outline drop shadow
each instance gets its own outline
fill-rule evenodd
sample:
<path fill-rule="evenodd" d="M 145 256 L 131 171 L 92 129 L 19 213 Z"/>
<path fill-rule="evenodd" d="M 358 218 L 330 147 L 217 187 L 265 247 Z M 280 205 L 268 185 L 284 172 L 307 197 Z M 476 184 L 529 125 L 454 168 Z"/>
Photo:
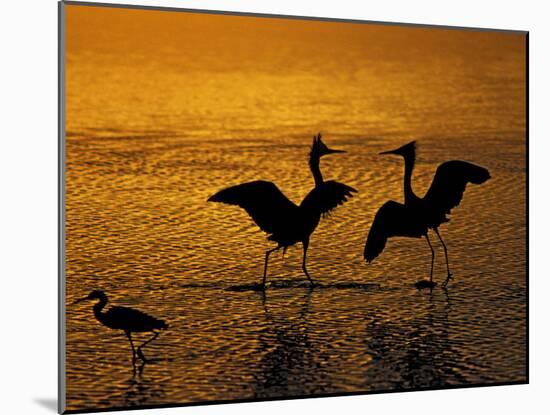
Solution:
<path fill-rule="evenodd" d="M 34 402 L 52 412 L 57 413 L 58 406 L 56 398 L 36 398 L 35 397 Z"/>

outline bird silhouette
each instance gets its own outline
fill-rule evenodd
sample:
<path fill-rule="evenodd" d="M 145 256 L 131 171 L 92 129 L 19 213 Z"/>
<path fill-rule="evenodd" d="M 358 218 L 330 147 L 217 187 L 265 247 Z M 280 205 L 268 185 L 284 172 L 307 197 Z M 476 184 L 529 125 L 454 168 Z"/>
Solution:
<path fill-rule="evenodd" d="M 102 290 L 94 290 L 87 296 L 81 299 L 77 300 L 74 304 L 87 300 L 99 300 L 93 307 L 94 314 L 97 320 L 105 326 L 112 329 L 124 331 L 132 347 L 132 361 L 135 365 L 136 359 L 138 355 L 144 363 L 148 361 L 145 357 L 141 349 L 146 345 L 157 338 L 159 334 L 158 330 L 168 329 L 168 325 L 163 321 L 135 309 L 120 306 L 110 307 L 107 311 L 103 312 L 103 310 L 108 301 L 107 295 Z M 137 333 L 154 332 L 153 336 L 135 349 L 132 337 L 132 333 Z"/>
<path fill-rule="evenodd" d="M 269 235 L 268 240 L 276 242 L 277 246 L 266 251 L 262 284 L 260 288 L 265 289 L 269 255 L 282 247 L 284 251 L 289 247 L 301 241 L 303 248 L 302 270 L 313 287 L 314 283 L 308 272 L 306 265 L 307 251 L 311 235 L 317 227 L 321 217 L 328 214 L 339 205 L 348 200 L 356 190 L 350 186 L 334 181 L 324 181 L 320 169 L 320 158 L 326 155 L 340 153 L 345 151 L 331 149 L 326 146 L 319 135 L 314 136 L 309 157 L 309 166 L 315 182 L 315 186 L 303 200 L 299 206 L 288 199 L 274 183 L 262 180 L 245 183 L 222 190 L 210 197 L 208 201 L 236 205 L 244 209 L 261 229 Z"/>
<path fill-rule="evenodd" d="M 404 204 L 393 201 L 388 201 L 378 210 L 368 235 L 364 251 L 364 258 L 369 263 L 375 259 L 383 250 L 388 238 L 396 236 L 415 237 L 425 237 L 432 253 L 430 277 L 429 283 L 420 282 L 416 285 L 433 287 L 433 273 L 435 253 L 429 238 L 428 230 L 432 229 L 438 237 L 444 249 L 447 271 L 447 278 L 443 286 L 446 287 L 452 277 L 449 267 L 448 254 L 447 248 L 440 234 L 438 229 L 441 224 L 451 220 L 446 215 L 451 213 L 451 209 L 460 205 L 467 183 L 482 184 L 490 178 L 489 170 L 465 161 L 453 160 L 442 163 L 437 169 L 432 184 L 423 198 L 419 198 L 412 190 L 411 180 L 415 162 L 416 152 L 416 142 L 414 141 L 395 150 L 379 153 L 403 156 L 405 162 L 404 177 Z"/>

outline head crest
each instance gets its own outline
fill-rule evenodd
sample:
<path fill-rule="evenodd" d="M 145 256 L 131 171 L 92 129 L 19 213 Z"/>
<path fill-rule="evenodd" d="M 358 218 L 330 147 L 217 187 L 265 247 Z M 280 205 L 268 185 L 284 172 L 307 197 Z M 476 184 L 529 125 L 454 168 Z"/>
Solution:
<path fill-rule="evenodd" d="M 321 133 L 319 133 L 315 136 L 313 136 L 313 140 L 310 154 L 316 154 L 314 153 L 324 154 L 328 147 L 323 143 Z"/>

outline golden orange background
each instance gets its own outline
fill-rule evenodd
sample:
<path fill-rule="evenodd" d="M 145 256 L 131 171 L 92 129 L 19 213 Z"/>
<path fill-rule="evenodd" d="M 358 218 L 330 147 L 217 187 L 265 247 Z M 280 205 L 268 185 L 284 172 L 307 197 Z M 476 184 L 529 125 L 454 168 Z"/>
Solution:
<path fill-rule="evenodd" d="M 499 32 L 110 8 L 70 5 L 66 7 L 66 132 L 67 401 L 69 409 L 103 408 L 427 388 L 526 381 L 526 35 L 521 33 Z M 422 197 L 440 163 L 452 159 L 467 160 L 490 169 L 492 179 L 481 186 L 469 186 L 450 223 L 442 227 L 455 277 L 447 292 L 437 288 L 431 295 L 414 289 L 414 282 L 429 275 L 430 250 L 423 239 L 392 238 L 380 257 L 368 267 L 362 259 L 363 244 L 377 209 L 387 200 L 403 201 L 402 160 L 377 154 L 415 139 L 419 144 L 413 187 Z M 257 292 L 227 290 L 260 281 L 265 250 L 273 246 L 240 208 L 205 202 L 209 196 L 225 187 L 260 179 L 272 181 L 297 204 L 314 185 L 307 162 L 311 137 L 321 131 L 327 144 L 348 153 L 323 158 L 321 166 L 324 176 L 358 188 L 358 194 L 321 223 L 311 238 L 308 266 L 313 278 L 325 287 L 311 291 L 303 283 L 300 246 L 271 258 L 265 303 Z M 94 289 L 104 289 L 112 304 L 132 306 L 169 322 L 169 329 L 147 347 L 146 354 L 157 361 L 132 374 L 130 346 L 123 335 L 98 324 L 88 303 L 71 304 Z M 437 246 L 435 281 L 444 280 L 443 251 Z"/>

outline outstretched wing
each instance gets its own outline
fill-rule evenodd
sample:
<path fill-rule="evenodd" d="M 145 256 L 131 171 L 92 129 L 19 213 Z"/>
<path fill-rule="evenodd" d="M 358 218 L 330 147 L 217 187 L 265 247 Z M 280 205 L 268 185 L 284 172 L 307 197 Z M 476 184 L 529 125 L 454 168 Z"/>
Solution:
<path fill-rule="evenodd" d="M 450 213 L 451 209 L 459 205 L 462 199 L 467 183 L 481 184 L 489 179 L 490 175 L 487 169 L 465 161 L 453 160 L 441 164 L 437 170 L 432 183 L 424 198 L 424 199 L 434 211 L 444 215 Z"/>
<path fill-rule="evenodd" d="M 330 212 L 338 206 L 342 204 L 352 197 L 357 190 L 344 184 L 334 181 L 326 181 L 316 187 L 305 197 L 300 206 L 308 210 L 312 210 L 322 214 L 326 214 Z"/>
<path fill-rule="evenodd" d="M 377 257 L 383 250 L 389 237 L 396 236 L 421 237 L 426 233 L 427 228 L 416 216 L 413 210 L 400 203 L 393 201 L 388 201 L 378 210 L 368 235 L 364 250 L 364 258 L 369 263 Z"/>
<path fill-rule="evenodd" d="M 266 181 L 254 181 L 227 188 L 211 196 L 207 201 L 218 202 L 239 206 L 245 210 L 259 227 L 265 232 L 270 234 L 284 226 L 285 220 L 290 215 L 294 215 L 298 207 L 284 195 L 274 183 Z"/>

